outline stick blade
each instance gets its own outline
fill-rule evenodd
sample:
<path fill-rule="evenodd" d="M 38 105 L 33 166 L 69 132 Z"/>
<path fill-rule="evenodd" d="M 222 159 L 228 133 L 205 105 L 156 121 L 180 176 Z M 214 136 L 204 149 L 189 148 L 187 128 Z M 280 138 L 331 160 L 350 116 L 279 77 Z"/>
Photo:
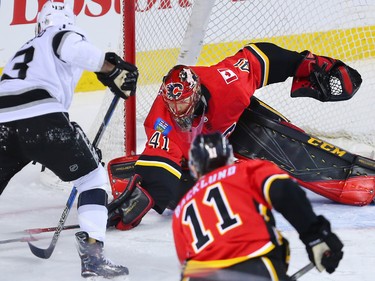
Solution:
<path fill-rule="evenodd" d="M 29 247 L 32 253 L 36 256 L 43 259 L 47 259 L 51 256 L 54 249 L 54 247 L 55 246 L 51 245 L 46 249 L 42 249 L 35 246 L 29 242 L 28 243 Z"/>

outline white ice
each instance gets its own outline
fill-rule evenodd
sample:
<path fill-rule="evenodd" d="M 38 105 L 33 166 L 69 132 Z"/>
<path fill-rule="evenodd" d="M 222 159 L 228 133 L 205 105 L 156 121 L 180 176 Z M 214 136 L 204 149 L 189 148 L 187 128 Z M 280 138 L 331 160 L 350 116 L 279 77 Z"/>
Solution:
<path fill-rule="evenodd" d="M 50 258 L 46 260 L 37 258 L 30 251 L 26 242 L 19 242 L 4 244 L 1 241 L 20 237 L 25 235 L 17 232 L 30 228 L 47 227 L 56 226 L 63 210 L 71 188 L 57 188 L 43 184 L 40 180 L 40 165 L 29 165 L 12 179 L 0 199 L 0 277 L 0 281 L 64 281 L 83 280 L 80 275 L 80 261 L 75 248 L 74 234 L 77 230 L 66 230 L 62 232 L 55 250 Z M 131 274 L 126 278 L 118 278 L 114 280 L 151 281 L 174 281 L 179 280 L 179 265 L 174 248 L 170 216 L 161 216 L 152 211 L 145 216 L 139 227 L 127 232 L 112 230 L 107 231 L 107 240 L 105 246 L 106 255 L 113 261 L 127 266 Z M 299 279 L 305 281 L 332 281 L 336 280 L 345 281 L 361 280 L 366 281 L 375 280 L 375 232 L 374 206 L 355 207 L 336 204 L 320 196 L 307 192 L 316 212 L 324 215 L 331 220 L 333 229 L 344 242 L 344 257 L 337 271 L 331 275 L 325 272 L 320 273 L 314 268 Z M 291 261 L 288 273 L 292 274 L 309 262 L 303 245 L 298 238 L 297 234 L 292 228 L 280 215 L 276 214 L 277 226 L 289 240 L 291 247 Z M 94 116 L 100 102 L 101 94 L 78 93 L 75 98 L 71 112 L 72 120 L 77 121 L 85 128 L 90 115 Z M 47 248 L 54 232 L 34 235 L 40 240 L 32 242 L 38 247 Z M 77 224 L 76 206 L 73 206 L 67 221 L 66 225 Z"/>

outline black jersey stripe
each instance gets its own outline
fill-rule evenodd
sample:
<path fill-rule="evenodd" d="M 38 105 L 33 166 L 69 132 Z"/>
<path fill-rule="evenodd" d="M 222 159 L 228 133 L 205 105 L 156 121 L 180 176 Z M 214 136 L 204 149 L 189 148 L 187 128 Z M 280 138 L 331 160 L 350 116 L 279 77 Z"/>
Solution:
<path fill-rule="evenodd" d="M 268 84 L 269 70 L 269 60 L 266 54 L 261 51 L 255 44 L 249 44 L 245 46 L 257 59 L 260 63 L 261 67 L 261 79 L 259 87 L 263 87 L 267 85 Z"/>
<path fill-rule="evenodd" d="M 161 168 L 172 174 L 178 178 L 181 178 L 181 167 L 172 161 L 168 159 L 163 157 L 142 155 L 137 161 L 134 166 L 155 167 Z"/>
<path fill-rule="evenodd" d="M 60 54 L 61 56 L 61 47 L 65 39 L 69 34 L 70 33 L 75 33 L 81 36 L 83 37 L 81 38 L 85 38 L 83 35 L 71 30 L 65 30 L 56 34 L 53 39 L 52 45 L 54 53 L 58 59 L 59 58 L 61 61 L 65 62 L 65 61 L 61 59 Z"/>
<path fill-rule="evenodd" d="M 7 94 L 1 94 L 0 97 L 0 109 L 2 109 L 14 107 L 24 105 L 35 102 L 51 99 L 55 100 L 55 98 L 50 95 L 46 90 L 42 89 L 34 89 L 36 90 L 31 90 L 23 93 Z"/>

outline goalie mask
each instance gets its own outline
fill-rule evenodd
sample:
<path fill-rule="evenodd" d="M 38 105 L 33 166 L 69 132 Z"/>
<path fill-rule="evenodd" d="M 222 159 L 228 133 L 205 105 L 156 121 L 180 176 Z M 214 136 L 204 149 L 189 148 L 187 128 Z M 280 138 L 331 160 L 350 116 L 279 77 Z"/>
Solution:
<path fill-rule="evenodd" d="M 36 35 L 45 30 L 47 27 L 55 25 L 74 25 L 75 21 L 75 16 L 70 6 L 66 4 L 59 2 L 55 2 L 47 1 L 43 6 L 41 10 L 37 16 L 37 23 L 35 31 Z"/>
<path fill-rule="evenodd" d="M 167 75 L 163 78 L 163 82 L 160 91 L 161 96 L 173 118 L 182 131 L 188 131 L 191 129 L 194 116 L 194 112 L 201 97 L 201 90 L 199 78 L 190 67 L 182 65 L 177 65 L 170 70 Z"/>
<path fill-rule="evenodd" d="M 196 137 L 191 145 L 189 152 L 189 166 L 191 174 L 196 179 L 203 175 L 212 171 L 217 168 L 224 166 L 228 164 L 232 164 L 234 160 L 232 147 L 224 136 L 218 132 L 210 134 L 201 134 Z"/>

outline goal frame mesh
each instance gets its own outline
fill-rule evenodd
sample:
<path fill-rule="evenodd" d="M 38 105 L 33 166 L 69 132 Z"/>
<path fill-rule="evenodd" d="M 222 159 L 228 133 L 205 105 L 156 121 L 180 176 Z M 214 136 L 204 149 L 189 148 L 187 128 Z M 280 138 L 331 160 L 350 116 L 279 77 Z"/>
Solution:
<path fill-rule="evenodd" d="M 200 65 L 210 65 L 235 52 L 251 41 L 262 41 L 275 43 L 285 48 L 297 51 L 308 49 L 317 54 L 335 57 L 341 59 L 365 74 L 363 86 L 352 100 L 361 99 L 360 103 L 366 104 L 366 100 L 371 98 L 369 91 L 375 85 L 374 66 L 362 66 L 362 60 L 375 58 L 375 16 L 369 17 L 372 11 L 375 15 L 375 4 L 368 0 L 337 0 L 326 3 L 322 0 L 318 0 L 316 4 L 301 5 L 301 1 L 279 0 L 271 4 L 260 1 L 243 1 L 179 0 L 141 1 L 123 0 L 124 58 L 138 66 L 140 71 L 139 86 L 136 95 L 125 102 L 124 115 L 124 155 L 137 154 L 137 132 L 142 131 L 140 127 L 157 92 L 163 77 L 171 67 L 179 62 L 184 51 L 182 40 L 186 34 L 175 34 L 179 39 L 166 36 L 175 32 L 172 25 L 158 29 L 158 24 L 163 25 L 175 13 L 181 13 L 173 22 L 186 32 L 191 26 L 190 18 L 195 4 L 203 2 L 214 2 L 213 15 L 209 22 L 196 58 L 196 63 Z M 324 138 L 345 138 L 371 146 L 375 146 L 375 133 L 373 128 L 356 132 L 346 131 L 348 124 L 355 128 L 354 123 L 364 122 L 362 118 L 358 118 L 358 104 L 353 102 L 351 107 L 350 101 L 340 104 L 324 104 L 308 98 L 293 99 L 289 97 L 291 81 L 287 81 L 282 85 L 271 85 L 257 91 L 255 95 L 273 107 L 308 132 Z M 222 13 L 220 5 L 225 2 L 231 3 L 222 5 L 233 13 L 237 13 L 233 18 L 229 29 L 234 31 L 229 42 L 224 34 L 218 34 L 218 39 L 210 41 L 209 37 L 216 32 L 213 26 L 221 24 L 216 15 Z M 233 41 L 235 31 L 246 21 L 250 21 L 255 26 L 250 31 L 247 39 L 238 38 Z M 165 41 L 155 48 L 146 49 L 145 42 L 158 32 L 160 37 L 165 37 Z M 348 115 L 353 110 L 352 116 L 338 115 L 330 118 L 330 112 L 343 105 Z M 332 17 L 332 26 L 326 27 L 323 21 L 312 22 L 309 17 L 325 18 Z M 154 22 L 144 22 L 145 14 L 155 12 Z M 333 132 L 327 123 L 340 123 L 341 129 Z M 306 115 L 306 122 L 300 122 L 297 110 Z M 299 17 L 285 13 L 288 9 L 298 11 Z M 323 126 L 311 127 L 309 122 L 314 119 Z M 270 25 L 269 14 L 274 17 L 274 22 L 280 21 L 280 24 Z M 243 11 L 233 9 L 237 5 L 243 5 Z M 309 112 L 301 107 L 319 109 Z M 262 4 L 264 12 L 254 8 Z M 301 33 L 302 26 L 308 26 L 308 30 Z M 285 11 L 278 11 L 279 7 L 286 7 Z M 370 77 L 366 76 L 369 71 L 373 72 Z M 275 93 L 281 96 L 274 100 Z M 262 25 L 262 21 L 266 22 L 270 26 Z M 366 109 L 365 114 L 369 114 L 370 110 Z M 191 59 L 189 64 L 196 64 Z"/>

